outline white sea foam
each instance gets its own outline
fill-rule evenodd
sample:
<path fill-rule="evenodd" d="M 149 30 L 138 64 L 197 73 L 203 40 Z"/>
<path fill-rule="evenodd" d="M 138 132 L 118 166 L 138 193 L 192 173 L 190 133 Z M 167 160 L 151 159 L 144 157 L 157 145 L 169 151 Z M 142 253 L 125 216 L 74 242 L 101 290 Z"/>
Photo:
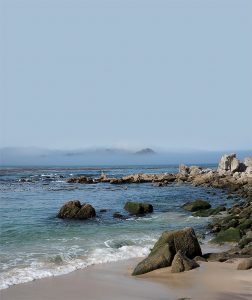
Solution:
<path fill-rule="evenodd" d="M 129 246 L 123 246 L 117 249 L 109 247 L 109 245 L 105 248 L 99 248 L 92 251 L 89 255 L 76 259 L 71 259 L 65 254 L 61 256 L 58 260 L 58 264 L 50 262 L 37 262 L 35 261 L 30 264 L 30 266 L 22 268 L 13 268 L 5 272 L 0 273 L 0 289 L 5 289 L 13 285 L 27 282 L 42 278 L 56 276 L 66 274 L 74 271 L 80 269 L 82 269 L 90 265 L 99 264 L 118 261 L 137 257 L 141 257 L 145 256 L 149 253 L 151 245 L 139 246 L 135 245 Z"/>

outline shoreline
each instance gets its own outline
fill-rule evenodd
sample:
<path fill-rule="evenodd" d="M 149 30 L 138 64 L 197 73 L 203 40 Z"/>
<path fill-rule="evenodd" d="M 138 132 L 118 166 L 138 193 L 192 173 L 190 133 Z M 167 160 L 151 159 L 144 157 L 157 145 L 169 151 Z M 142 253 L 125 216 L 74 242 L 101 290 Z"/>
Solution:
<path fill-rule="evenodd" d="M 135 266 L 141 259 L 133 259 L 90 266 L 84 269 L 75 271 L 69 274 L 41 279 L 30 282 L 12 286 L 7 289 L 0 290 L 1 300 L 54 300 L 69 299 L 76 300 L 85 299 L 100 300 L 119 299 L 126 300 L 130 299 L 135 300 L 141 299 L 148 300 L 155 299 L 164 300 L 185 298 L 198 300 L 203 299 L 210 300 L 251 299 L 252 295 L 252 270 L 240 271 L 236 269 L 239 259 L 237 259 L 233 262 L 219 263 L 221 262 L 200 262 L 200 268 L 177 274 L 170 273 L 170 267 L 156 270 L 140 276 L 131 276 L 130 274 Z"/>

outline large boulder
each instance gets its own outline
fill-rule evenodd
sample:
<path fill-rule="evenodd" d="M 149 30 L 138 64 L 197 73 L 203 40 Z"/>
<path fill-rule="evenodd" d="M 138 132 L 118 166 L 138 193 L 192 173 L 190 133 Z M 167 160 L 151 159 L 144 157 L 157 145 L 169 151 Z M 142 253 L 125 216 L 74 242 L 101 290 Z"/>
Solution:
<path fill-rule="evenodd" d="M 152 213 L 153 211 L 153 207 L 152 205 L 148 203 L 144 203 L 128 201 L 125 205 L 124 208 L 126 210 L 131 214 L 135 215 L 139 215 L 147 213 Z"/>
<path fill-rule="evenodd" d="M 202 256 L 201 249 L 193 228 L 186 228 L 182 230 L 165 231 L 161 236 L 154 246 L 149 256 L 139 263 L 133 271 L 132 275 L 138 275 L 142 274 L 161 268 L 171 266 L 174 257 L 180 249 L 187 257 L 192 259 L 196 256 Z"/>
<path fill-rule="evenodd" d="M 173 273 L 177 273 L 191 270 L 200 266 L 199 265 L 196 261 L 190 259 L 185 255 L 183 254 L 181 250 L 179 250 L 176 254 L 172 262 L 171 268 L 171 272 Z"/>
<path fill-rule="evenodd" d="M 239 160 L 236 158 L 236 154 L 234 153 L 230 154 L 226 154 L 222 156 L 218 166 L 218 173 L 223 174 L 230 174 L 241 171 L 242 166 L 243 167 Z"/>
<path fill-rule="evenodd" d="M 58 218 L 67 219 L 76 219 L 83 220 L 95 217 L 96 215 L 95 209 L 90 204 L 86 203 L 82 205 L 81 204 L 79 200 L 71 200 L 73 201 L 69 201 L 62 206 L 57 216 Z"/>
<path fill-rule="evenodd" d="M 197 200 L 190 202 L 185 203 L 182 207 L 186 210 L 193 212 L 201 210 L 203 210 L 211 208 L 211 204 L 208 202 L 202 199 L 197 199 Z"/>

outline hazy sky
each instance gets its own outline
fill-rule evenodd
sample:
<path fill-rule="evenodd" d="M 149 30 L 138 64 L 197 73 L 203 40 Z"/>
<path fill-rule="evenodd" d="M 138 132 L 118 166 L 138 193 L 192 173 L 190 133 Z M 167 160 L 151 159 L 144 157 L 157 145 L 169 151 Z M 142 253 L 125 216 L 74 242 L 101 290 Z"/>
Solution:
<path fill-rule="evenodd" d="M 1 128 L 0 146 L 35 146 L 49 148 L 81 148 L 97 146 L 185 148 L 204 149 L 252 149 L 252 1 L 192 0 L 113 0 L 78 0 L 1 0 L 1 32 L 0 45 L 1 68 L 0 72 Z"/>

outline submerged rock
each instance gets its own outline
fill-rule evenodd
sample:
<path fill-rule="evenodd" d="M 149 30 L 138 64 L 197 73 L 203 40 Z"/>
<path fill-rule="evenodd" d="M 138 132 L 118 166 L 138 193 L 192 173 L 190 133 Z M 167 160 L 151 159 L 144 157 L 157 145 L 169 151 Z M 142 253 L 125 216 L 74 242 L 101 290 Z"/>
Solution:
<path fill-rule="evenodd" d="M 186 210 L 193 212 L 200 210 L 208 209 L 211 208 L 211 204 L 208 202 L 202 199 L 197 199 L 197 200 L 190 202 L 185 203 L 182 207 L 183 208 Z"/>
<path fill-rule="evenodd" d="M 125 219 L 125 215 L 124 217 L 121 213 L 118 212 L 114 212 L 116 213 L 113 213 L 113 218 L 118 219 Z"/>
<path fill-rule="evenodd" d="M 161 268 L 171 266 L 174 257 L 180 249 L 187 257 L 192 259 L 196 256 L 202 256 L 201 249 L 193 228 L 186 228 L 182 230 L 172 231 L 165 231 L 161 236 L 154 246 L 149 256 L 139 263 L 133 271 L 132 275 L 138 275 L 142 274 Z"/>
<path fill-rule="evenodd" d="M 199 264 L 193 260 L 189 259 L 186 255 L 183 254 L 181 250 L 179 250 L 176 254 L 172 262 L 171 268 L 171 272 L 173 273 L 177 273 L 191 270 L 195 268 L 199 267 Z"/>
<path fill-rule="evenodd" d="M 131 214 L 135 215 L 139 215 L 147 213 L 152 213 L 153 211 L 153 207 L 152 205 L 148 203 L 144 203 L 128 201 L 125 205 L 124 208 L 126 210 Z"/>
<path fill-rule="evenodd" d="M 95 217 L 96 215 L 95 209 L 90 204 L 86 203 L 82 205 L 81 204 L 79 200 L 71 200 L 73 201 L 69 201 L 62 206 L 57 216 L 58 218 L 67 219 L 76 219 L 83 220 Z"/>

